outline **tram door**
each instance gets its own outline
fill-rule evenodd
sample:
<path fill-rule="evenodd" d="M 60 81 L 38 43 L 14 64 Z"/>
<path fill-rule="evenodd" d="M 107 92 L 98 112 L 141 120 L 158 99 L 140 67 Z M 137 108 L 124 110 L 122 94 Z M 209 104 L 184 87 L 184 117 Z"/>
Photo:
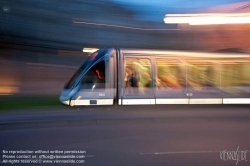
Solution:
<path fill-rule="evenodd" d="M 150 104 L 155 104 L 155 98 L 153 90 L 152 64 L 150 59 L 144 58 L 131 58 L 127 57 L 129 58 L 125 58 L 124 67 L 124 76 L 122 102 L 123 105 L 131 105 Z"/>
<path fill-rule="evenodd" d="M 156 104 L 188 104 L 189 102 L 189 96 L 186 96 L 187 91 L 186 76 L 186 67 L 182 60 L 177 58 L 160 58 L 155 60 L 156 68 L 155 86 Z"/>
<path fill-rule="evenodd" d="M 187 69 L 187 91 L 186 95 L 190 98 L 189 104 L 222 104 L 223 91 L 221 89 L 221 71 L 220 64 L 219 60 L 207 59 L 188 59 L 187 61 L 186 59 Z"/>

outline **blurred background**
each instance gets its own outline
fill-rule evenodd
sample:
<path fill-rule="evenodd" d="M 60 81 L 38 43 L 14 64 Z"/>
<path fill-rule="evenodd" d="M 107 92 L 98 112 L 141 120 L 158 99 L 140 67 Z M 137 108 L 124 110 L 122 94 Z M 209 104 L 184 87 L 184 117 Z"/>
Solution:
<path fill-rule="evenodd" d="M 28 97 L 34 99 L 37 97 L 47 98 L 52 97 L 57 100 L 64 85 L 69 78 L 84 61 L 89 54 L 82 51 L 85 48 L 117 47 L 128 48 L 166 49 L 173 50 L 187 50 L 227 52 L 249 52 L 250 48 L 250 23 L 232 24 L 198 25 L 181 24 L 175 23 L 169 24 L 165 24 L 163 20 L 166 14 L 211 13 L 225 13 L 229 14 L 246 13 L 250 13 L 250 0 L 221 0 L 220 2 L 211 0 L 208 2 L 195 0 L 191 2 L 184 0 L 171 1 L 157 0 L 153 1 L 141 0 L 136 1 L 124 0 L 42 0 L 0 0 L 0 105 L 4 105 L 8 99 L 13 100 L 13 98 L 20 101 L 20 97 Z"/>

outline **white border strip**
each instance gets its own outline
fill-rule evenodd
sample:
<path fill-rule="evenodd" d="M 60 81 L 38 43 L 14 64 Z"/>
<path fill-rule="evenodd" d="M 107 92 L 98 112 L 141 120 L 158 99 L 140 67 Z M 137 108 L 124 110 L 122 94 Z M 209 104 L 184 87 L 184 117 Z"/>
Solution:
<path fill-rule="evenodd" d="M 250 104 L 250 98 L 223 98 L 223 104 Z"/>
<path fill-rule="evenodd" d="M 123 105 L 154 105 L 155 103 L 155 99 L 123 99 L 122 102 Z"/>
<path fill-rule="evenodd" d="M 164 104 L 250 104 L 250 98 L 209 98 L 185 99 L 170 99 L 167 98 L 165 99 L 122 99 L 124 100 L 119 99 L 119 105 L 145 105 Z M 98 99 L 97 102 L 97 104 L 90 104 L 90 100 L 71 100 L 71 102 L 68 101 L 70 100 L 64 101 L 60 101 L 64 104 L 73 106 L 76 105 L 113 105 L 113 99 Z"/>
<path fill-rule="evenodd" d="M 189 100 L 189 104 L 222 104 L 223 103 L 223 99 L 221 98 L 202 98 L 192 99 L 192 98 Z"/>
<path fill-rule="evenodd" d="M 113 99 L 100 99 L 102 100 L 97 100 L 97 105 L 113 105 Z"/>
<path fill-rule="evenodd" d="M 97 102 L 97 104 L 90 104 L 90 100 L 71 100 L 71 102 L 73 105 L 71 106 L 77 105 L 75 106 L 80 105 L 113 105 L 113 99 L 100 99 L 96 100 Z"/>
<path fill-rule="evenodd" d="M 71 100 L 71 103 L 74 103 L 73 106 L 76 105 L 90 105 L 90 100 Z"/>
<path fill-rule="evenodd" d="M 170 99 L 164 98 L 166 99 L 156 99 L 156 104 L 189 104 L 189 99 L 188 98 L 186 99 Z"/>

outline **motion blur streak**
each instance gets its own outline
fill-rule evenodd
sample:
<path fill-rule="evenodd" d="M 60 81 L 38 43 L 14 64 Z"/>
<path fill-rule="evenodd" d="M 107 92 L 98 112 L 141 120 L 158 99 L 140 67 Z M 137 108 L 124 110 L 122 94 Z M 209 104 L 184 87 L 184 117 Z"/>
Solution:
<path fill-rule="evenodd" d="M 73 21 L 74 23 L 79 24 L 87 24 L 91 25 L 104 26 L 113 27 L 120 28 L 129 29 L 140 30 L 149 31 L 153 31 L 164 30 L 162 31 L 169 30 L 181 30 L 179 29 L 148 29 L 144 28 L 132 27 L 117 25 L 107 24 L 94 23 L 90 22 L 77 21 Z"/>
<path fill-rule="evenodd" d="M 90 53 L 94 52 L 98 50 L 98 48 L 83 48 L 83 50 L 81 51 L 85 52 Z"/>
<path fill-rule="evenodd" d="M 18 92 L 19 87 L 18 89 L 18 87 L 8 86 L 0 86 L 0 95 L 14 95 L 11 93 L 15 93 Z"/>
<path fill-rule="evenodd" d="M 66 68 L 71 68 L 76 69 L 77 67 L 68 66 L 64 65 L 57 65 L 51 64 L 37 63 L 26 63 L 27 65 L 31 65 L 40 66 L 53 67 Z"/>
<path fill-rule="evenodd" d="M 246 24 L 250 23 L 250 13 L 239 13 L 235 14 L 179 14 L 173 15 L 175 14 L 168 15 L 168 13 L 164 19 L 164 22 L 167 24 L 175 24 L 173 23 L 181 24 L 198 25 L 202 25 L 221 24 Z"/>
<path fill-rule="evenodd" d="M 1 69 L 0 72 L 0 95 L 13 95 L 15 93 L 19 92 L 19 85 L 18 74 L 14 71 L 12 70 L 13 64 L 11 63 L 5 63 L 7 62 L 3 60 L 1 61 L 0 62 Z"/>

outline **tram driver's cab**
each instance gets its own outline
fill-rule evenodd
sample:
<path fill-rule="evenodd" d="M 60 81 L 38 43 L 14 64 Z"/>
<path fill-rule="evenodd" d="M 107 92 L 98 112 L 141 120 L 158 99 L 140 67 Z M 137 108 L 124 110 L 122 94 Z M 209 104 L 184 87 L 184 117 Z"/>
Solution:
<path fill-rule="evenodd" d="M 62 92 L 60 97 L 60 101 L 64 104 L 73 106 L 76 105 L 113 105 L 114 99 L 114 77 L 111 77 L 115 71 L 110 69 L 114 67 L 115 49 L 101 49 L 96 52 L 92 53 L 85 62 L 76 72 L 66 84 Z"/>

